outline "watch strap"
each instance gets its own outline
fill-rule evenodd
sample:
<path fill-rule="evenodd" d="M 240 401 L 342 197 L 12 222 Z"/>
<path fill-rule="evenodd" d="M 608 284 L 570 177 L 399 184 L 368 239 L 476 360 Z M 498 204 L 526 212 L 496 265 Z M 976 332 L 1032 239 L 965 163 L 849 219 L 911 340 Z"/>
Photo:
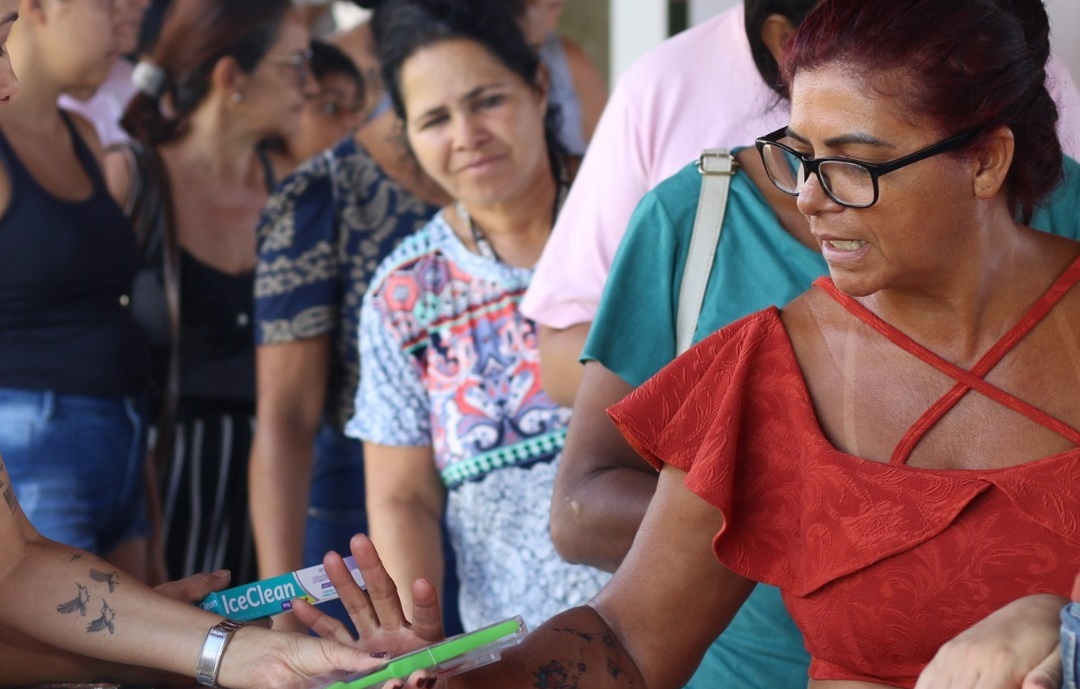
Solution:
<path fill-rule="evenodd" d="M 246 623 L 225 619 L 212 627 L 207 633 L 201 649 L 195 675 L 195 679 L 199 684 L 211 687 L 217 687 L 217 679 L 224 653 L 234 634 L 246 625 Z"/>

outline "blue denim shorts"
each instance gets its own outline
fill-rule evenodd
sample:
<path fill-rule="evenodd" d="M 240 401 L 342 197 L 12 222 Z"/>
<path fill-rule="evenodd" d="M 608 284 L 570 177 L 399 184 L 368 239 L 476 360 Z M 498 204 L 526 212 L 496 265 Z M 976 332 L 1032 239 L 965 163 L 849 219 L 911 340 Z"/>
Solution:
<path fill-rule="evenodd" d="M 365 492 L 362 444 L 357 440 L 347 437 L 328 424 L 323 424 L 317 434 L 309 504 L 306 523 L 303 566 L 310 566 L 322 563 L 323 556 L 330 550 L 347 555 L 351 537 L 357 533 L 367 533 L 367 519 L 364 501 Z"/>
<path fill-rule="evenodd" d="M 1065 606 L 1061 612 L 1061 643 L 1063 678 L 1063 689 L 1080 689 L 1080 635 L 1080 603 L 1073 602 Z"/>
<path fill-rule="evenodd" d="M 22 509 L 36 529 L 47 538 L 104 555 L 124 541 L 151 533 L 145 501 L 144 468 L 146 453 L 146 426 L 141 404 L 132 399 L 87 396 L 0 388 L 0 450 Z"/>

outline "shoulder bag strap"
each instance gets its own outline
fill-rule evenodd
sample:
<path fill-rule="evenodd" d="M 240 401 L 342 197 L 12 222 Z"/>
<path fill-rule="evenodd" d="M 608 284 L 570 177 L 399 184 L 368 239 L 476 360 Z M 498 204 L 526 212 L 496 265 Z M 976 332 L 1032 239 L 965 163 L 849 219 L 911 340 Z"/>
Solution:
<path fill-rule="evenodd" d="M 161 241 L 162 276 L 170 333 L 168 370 L 162 397 L 152 455 L 157 467 L 163 467 L 172 449 L 179 400 L 180 374 L 179 350 L 180 346 L 180 259 L 170 181 L 162 160 L 153 148 L 134 140 L 122 146 L 132 168 L 132 190 L 124 210 L 133 226 L 142 256 L 153 255 L 151 244 Z"/>
<path fill-rule="evenodd" d="M 170 327 L 170 346 L 167 378 L 158 421 L 157 438 L 154 449 L 154 457 L 159 467 L 163 465 L 172 449 L 180 394 L 180 336 L 181 332 L 180 313 L 180 256 L 171 186 L 167 171 L 161 159 L 153 149 L 147 147 L 153 177 L 159 181 L 161 204 L 161 215 L 163 226 L 163 280 Z"/>
<path fill-rule="evenodd" d="M 676 337 L 677 355 L 685 352 L 692 344 L 694 335 L 721 232 L 725 214 L 731 177 L 736 173 L 737 166 L 732 155 L 726 149 L 706 149 L 699 158 L 698 169 L 702 176 L 701 191 L 680 289 L 676 319 Z"/>
<path fill-rule="evenodd" d="M 122 211 L 130 222 L 136 238 L 140 256 L 146 255 L 148 248 L 153 241 L 156 227 L 160 220 L 161 208 L 161 185 L 157 179 L 152 177 L 151 164 L 146 147 L 136 139 L 113 144 L 106 148 L 107 153 L 117 152 L 123 156 L 130 172 L 130 190 Z"/>

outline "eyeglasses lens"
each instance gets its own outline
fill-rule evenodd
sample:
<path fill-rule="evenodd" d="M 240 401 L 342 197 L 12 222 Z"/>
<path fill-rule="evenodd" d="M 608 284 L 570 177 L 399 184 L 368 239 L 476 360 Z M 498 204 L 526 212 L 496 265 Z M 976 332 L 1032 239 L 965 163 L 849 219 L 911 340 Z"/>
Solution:
<path fill-rule="evenodd" d="M 820 164 L 818 172 L 823 184 L 832 197 L 842 204 L 852 206 L 868 206 L 874 202 L 874 186 L 872 177 L 869 170 L 859 165 L 838 161 L 827 161 Z"/>
<path fill-rule="evenodd" d="M 769 177 L 780 190 L 790 194 L 798 194 L 804 175 L 802 161 L 781 147 L 766 143 L 762 149 L 762 157 Z"/>
<path fill-rule="evenodd" d="M 874 183 L 870 171 L 859 165 L 841 161 L 825 161 L 819 164 L 817 170 L 821 183 L 832 198 L 841 204 L 858 207 L 871 205 L 874 200 Z M 809 174 L 802 159 L 782 147 L 766 143 L 762 150 L 762 157 L 769 177 L 780 190 L 793 195 L 799 194 Z"/>

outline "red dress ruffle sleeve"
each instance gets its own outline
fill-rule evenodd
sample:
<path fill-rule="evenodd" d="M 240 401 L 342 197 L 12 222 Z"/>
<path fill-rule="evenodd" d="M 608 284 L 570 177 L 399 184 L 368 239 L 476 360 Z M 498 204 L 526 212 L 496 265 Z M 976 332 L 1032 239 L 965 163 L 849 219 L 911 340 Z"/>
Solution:
<path fill-rule="evenodd" d="M 1029 593 L 1050 591 L 1067 595 L 1080 563 L 1080 463 L 1080 450 L 1004 469 L 985 471 L 943 471 L 870 461 L 838 451 L 824 437 L 778 310 L 772 308 L 749 316 L 705 339 L 608 411 L 630 444 L 657 469 L 666 463 L 687 472 L 686 487 L 721 511 L 725 523 L 712 544 L 720 562 L 743 577 L 779 587 L 811 653 L 810 677 L 817 679 L 850 679 L 912 687 L 920 671 L 943 643 L 1003 605 Z"/>

